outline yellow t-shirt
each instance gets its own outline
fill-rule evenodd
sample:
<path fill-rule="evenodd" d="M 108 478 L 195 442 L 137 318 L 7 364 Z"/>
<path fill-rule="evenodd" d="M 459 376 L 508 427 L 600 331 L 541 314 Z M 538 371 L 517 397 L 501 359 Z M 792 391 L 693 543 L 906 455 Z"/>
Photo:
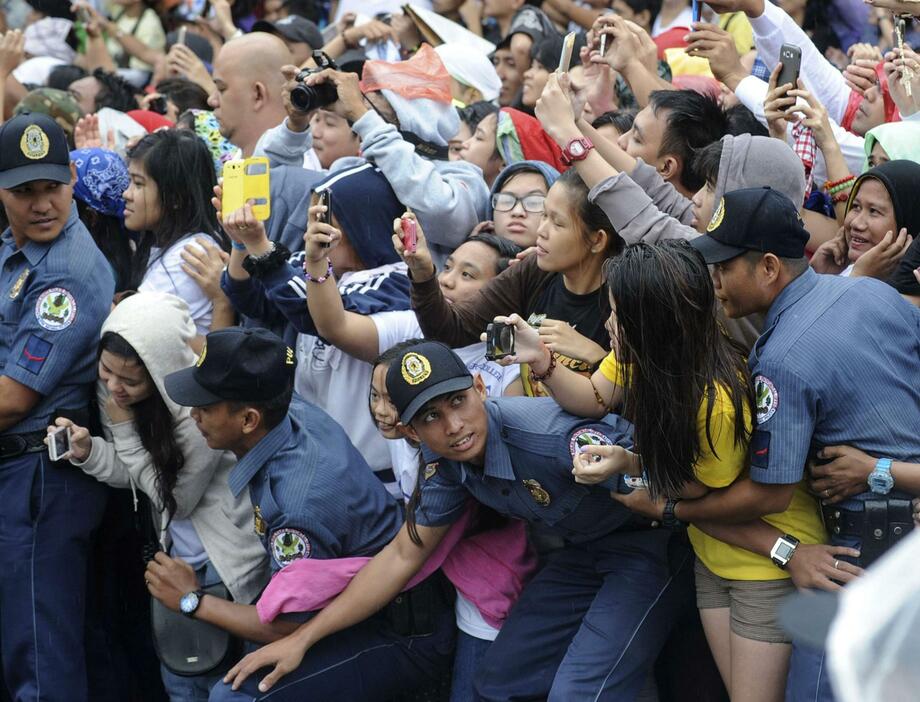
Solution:
<path fill-rule="evenodd" d="M 753 36 L 753 30 L 747 17 L 743 12 L 734 12 L 720 15 L 718 24 L 720 28 L 724 30 L 730 34 L 734 42 L 739 56 L 743 56 L 755 48 Z"/>
<path fill-rule="evenodd" d="M 706 433 L 707 400 L 702 401 L 698 416 L 698 430 L 700 437 L 701 454 L 694 468 L 697 479 L 709 488 L 724 488 L 734 482 L 747 466 L 747 443 L 739 444 L 734 441 L 734 410 L 727 388 L 718 386 L 710 423 L 710 431 L 716 455 L 710 448 Z M 697 556 L 709 570 L 723 578 L 734 580 L 775 580 L 789 577 L 787 572 L 779 568 L 768 558 L 718 540 L 689 525 L 688 534 Z M 816 500 L 805 490 L 804 481 L 797 485 L 790 505 L 785 512 L 764 517 L 764 521 L 774 526 L 782 532 L 791 534 L 804 543 L 825 543 L 826 534 Z M 622 384 L 623 367 L 611 352 L 601 364 L 600 370 L 611 383 Z M 745 424 L 750 428 L 751 420 L 749 410 L 745 407 Z"/>

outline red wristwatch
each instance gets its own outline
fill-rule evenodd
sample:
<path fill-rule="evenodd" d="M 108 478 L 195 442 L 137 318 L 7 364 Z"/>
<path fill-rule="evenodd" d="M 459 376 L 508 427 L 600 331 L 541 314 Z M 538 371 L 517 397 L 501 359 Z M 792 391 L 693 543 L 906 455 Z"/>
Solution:
<path fill-rule="evenodd" d="M 593 143 L 588 139 L 584 137 L 570 139 L 562 150 L 562 162 L 567 166 L 571 166 L 573 162 L 583 160 L 587 157 L 590 150 L 594 148 Z"/>

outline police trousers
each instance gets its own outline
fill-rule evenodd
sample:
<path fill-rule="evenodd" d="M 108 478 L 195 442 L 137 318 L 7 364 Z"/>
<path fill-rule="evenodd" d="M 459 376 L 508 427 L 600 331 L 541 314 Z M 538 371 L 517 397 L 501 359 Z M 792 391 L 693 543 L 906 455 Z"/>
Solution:
<path fill-rule="evenodd" d="M 547 699 L 551 702 L 600 701 L 630 702 L 638 696 L 661 648 L 683 611 L 694 606 L 692 580 L 693 555 L 685 535 L 657 528 L 614 533 L 586 544 L 569 545 L 552 555 L 550 562 L 527 585 L 481 665 L 475 682 L 477 696 L 485 702 L 505 702 Z"/>
<path fill-rule="evenodd" d="M 87 565 L 93 533 L 102 519 L 106 498 L 106 487 L 67 463 L 52 464 L 45 451 L 0 461 L 0 551 L 4 562 L 0 572 L 0 645 L 5 683 L 14 702 L 85 702 L 88 698 L 84 622 L 86 605 Z"/>

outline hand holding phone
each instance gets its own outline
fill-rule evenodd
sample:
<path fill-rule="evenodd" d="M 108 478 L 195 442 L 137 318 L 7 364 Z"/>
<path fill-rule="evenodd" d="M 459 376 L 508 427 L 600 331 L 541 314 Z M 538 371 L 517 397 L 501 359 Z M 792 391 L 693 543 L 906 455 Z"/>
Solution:
<path fill-rule="evenodd" d="M 793 89 L 797 87 L 797 82 L 799 77 L 801 62 L 801 50 L 797 45 L 787 43 L 782 45 L 780 52 L 780 60 L 782 67 L 777 79 L 777 87 L 787 84 L 791 84 Z"/>
<path fill-rule="evenodd" d="M 495 361 L 515 354 L 515 328 L 513 324 L 495 323 L 491 323 L 487 325 L 486 334 L 486 348 L 485 359 Z"/>
<path fill-rule="evenodd" d="M 317 205 L 323 206 L 327 209 L 318 215 L 317 220 L 319 222 L 330 225 L 332 224 L 332 217 L 331 202 L 332 196 L 330 190 L 327 189 L 320 192 L 318 198 Z M 330 248 L 330 243 L 326 242 L 321 244 L 321 248 Z"/>
<path fill-rule="evenodd" d="M 254 218 L 262 222 L 270 218 L 270 175 L 268 159 L 264 157 L 252 157 L 247 159 L 232 160 L 224 164 L 223 174 L 221 211 L 225 217 L 241 208 L 250 200 Z"/>
<path fill-rule="evenodd" d="M 48 436 L 48 446 L 49 458 L 53 461 L 58 461 L 63 459 L 71 452 L 69 427 L 61 426 L 51 431 Z"/>

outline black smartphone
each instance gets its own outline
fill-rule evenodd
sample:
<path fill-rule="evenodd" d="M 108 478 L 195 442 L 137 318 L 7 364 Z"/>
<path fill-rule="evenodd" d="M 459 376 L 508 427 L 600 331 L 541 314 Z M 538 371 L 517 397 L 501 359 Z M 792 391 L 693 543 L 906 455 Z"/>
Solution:
<path fill-rule="evenodd" d="M 161 96 L 156 97 L 149 101 L 148 108 L 151 111 L 161 115 L 166 115 L 167 111 L 167 102 L 165 96 L 159 95 Z"/>
<path fill-rule="evenodd" d="M 317 204 L 326 207 L 326 210 L 318 216 L 318 221 L 330 225 L 332 224 L 331 191 L 327 189 L 320 192 Z M 321 245 L 324 248 L 328 248 L 331 244 L 325 243 Z"/>
<path fill-rule="evenodd" d="M 790 84 L 796 89 L 801 65 L 801 50 L 798 46 L 786 43 L 781 46 L 780 53 L 780 62 L 782 66 L 777 81 L 777 86 Z"/>
<path fill-rule="evenodd" d="M 513 325 L 508 325 L 501 323 L 491 323 L 487 326 L 486 333 L 486 351 L 485 356 L 487 360 L 497 360 L 514 354 L 515 340 L 515 329 Z"/>

